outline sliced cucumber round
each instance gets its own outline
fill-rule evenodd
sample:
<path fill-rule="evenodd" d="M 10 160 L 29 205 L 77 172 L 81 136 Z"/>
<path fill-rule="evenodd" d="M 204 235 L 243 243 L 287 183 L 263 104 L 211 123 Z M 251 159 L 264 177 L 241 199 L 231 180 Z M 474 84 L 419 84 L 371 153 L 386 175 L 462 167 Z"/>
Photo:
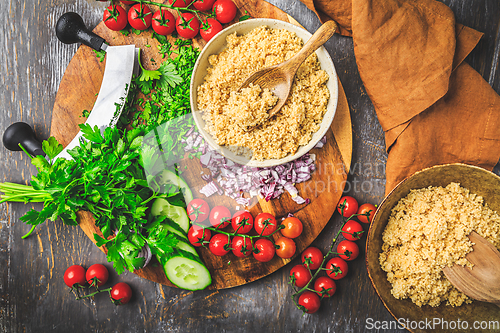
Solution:
<path fill-rule="evenodd" d="M 190 224 L 188 215 L 184 207 L 175 206 L 170 204 L 166 199 L 159 198 L 154 201 L 151 209 L 151 213 L 154 216 L 165 216 L 174 222 L 186 233 L 188 232 Z"/>
<path fill-rule="evenodd" d="M 195 248 L 190 244 L 184 241 L 180 240 L 179 240 L 175 247 L 178 249 L 188 252 L 196 256 L 196 257 L 200 257 L 199 256 Z"/>
<path fill-rule="evenodd" d="M 175 173 L 167 169 L 165 169 L 159 174 L 158 179 L 158 183 L 161 187 L 161 185 L 172 185 L 181 191 L 184 197 L 186 204 L 193 200 L 193 195 L 191 190 L 185 180 Z M 170 194 L 172 193 L 167 193 Z"/>
<path fill-rule="evenodd" d="M 211 284 L 212 279 L 210 273 L 201 261 L 201 260 L 190 253 L 181 250 L 177 250 L 168 256 L 168 258 L 164 264 L 164 269 L 168 279 L 174 284 L 180 288 L 188 290 L 199 290 L 204 289 Z"/>

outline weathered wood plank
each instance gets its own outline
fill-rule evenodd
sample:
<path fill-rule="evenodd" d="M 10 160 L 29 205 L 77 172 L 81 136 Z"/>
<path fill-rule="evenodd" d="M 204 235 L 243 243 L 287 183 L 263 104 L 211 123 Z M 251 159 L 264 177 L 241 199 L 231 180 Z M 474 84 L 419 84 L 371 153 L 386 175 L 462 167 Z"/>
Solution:
<path fill-rule="evenodd" d="M 302 316 L 289 299 L 291 289 L 287 283 L 288 266 L 259 281 L 244 286 L 222 291 L 205 291 L 193 293 L 155 284 L 127 273 L 119 277 L 112 273 L 110 285 L 119 281 L 129 282 L 136 294 L 129 305 L 115 308 L 106 299 L 106 295 L 100 295 L 93 301 L 75 301 L 62 282 L 63 271 L 72 263 L 80 263 L 88 267 L 93 263 L 105 263 L 105 257 L 79 229 L 65 226 L 58 222 L 45 224 L 37 228 L 36 234 L 25 241 L 21 237 L 30 228 L 18 220 L 31 206 L 22 204 L 1 204 L 0 209 L 0 260 L 4 264 L 0 276 L 0 332 L 111 332 L 247 332 L 258 331 L 285 332 L 372 332 L 365 327 L 365 319 L 393 320 L 371 288 L 363 261 L 355 261 L 350 267 L 349 278 L 338 282 L 337 295 L 325 302 L 317 315 Z M 49 135 L 52 108 L 59 81 L 77 47 L 59 45 L 52 31 L 56 18 L 65 11 L 78 11 L 91 26 L 98 25 L 105 4 L 91 0 L 0 0 L 0 42 L 0 72 L 0 104 L 4 108 L 0 115 L 1 132 L 13 122 L 22 120 L 33 124 L 39 138 L 45 138 Z M 354 140 L 353 163 L 348 179 L 351 187 L 348 193 L 363 201 L 378 203 L 383 197 L 386 159 L 383 134 L 371 104 L 363 88 L 355 63 L 351 39 L 336 36 L 326 44 L 334 61 L 347 95 L 353 121 Z M 497 0 L 445 0 L 457 16 L 457 21 L 484 32 L 485 36 L 467 60 L 500 93 L 500 8 Z M 17 152 L 11 153 L 1 147 L 0 152 L 0 181 L 27 182 L 34 171 L 26 157 Z M 270 2 L 286 11 L 310 31 L 316 30 L 320 22 L 297 0 L 271 0 Z M 325 250 L 338 226 L 339 218 L 335 215 L 313 244 Z"/>

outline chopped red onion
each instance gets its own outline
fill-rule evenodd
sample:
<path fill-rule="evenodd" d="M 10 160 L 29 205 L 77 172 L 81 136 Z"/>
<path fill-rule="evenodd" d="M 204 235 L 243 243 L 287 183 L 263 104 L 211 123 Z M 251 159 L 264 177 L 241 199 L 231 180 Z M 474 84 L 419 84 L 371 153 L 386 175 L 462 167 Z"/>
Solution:
<path fill-rule="evenodd" d="M 199 192 L 203 194 L 207 197 L 209 197 L 214 194 L 218 192 L 218 189 L 216 184 L 212 181 L 208 183 L 199 191 Z"/>
<path fill-rule="evenodd" d="M 199 192 L 208 197 L 216 193 L 233 198 L 240 205 L 249 205 L 251 197 L 258 195 L 267 201 L 277 198 L 286 190 L 291 196 L 293 200 L 299 204 L 309 203 L 310 199 L 305 199 L 298 195 L 298 191 L 295 187 L 296 183 L 304 182 L 310 179 L 312 173 L 316 168 L 314 163 L 317 156 L 308 153 L 294 161 L 268 168 L 257 168 L 240 165 L 226 158 L 210 147 L 195 130 L 190 129 L 186 135 L 185 146 L 184 150 L 190 153 L 201 152 L 200 162 L 203 167 L 209 170 L 211 174 L 202 173 L 201 178 L 208 182 Z M 320 149 L 326 142 L 326 135 L 315 146 Z M 250 198 L 246 198 L 241 195 L 248 192 Z"/>
<path fill-rule="evenodd" d="M 152 257 L 152 253 L 147 243 L 146 243 L 138 254 L 137 257 L 138 258 L 143 257 L 146 259 L 142 268 L 146 267 L 147 265 L 150 261 Z"/>

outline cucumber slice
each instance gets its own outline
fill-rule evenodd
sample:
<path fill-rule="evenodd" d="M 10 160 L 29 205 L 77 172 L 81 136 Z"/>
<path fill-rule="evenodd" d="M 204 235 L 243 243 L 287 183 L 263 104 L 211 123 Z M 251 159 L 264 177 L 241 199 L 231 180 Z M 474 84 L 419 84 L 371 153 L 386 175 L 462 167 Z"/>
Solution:
<path fill-rule="evenodd" d="M 185 208 L 177 206 L 171 205 L 166 199 L 159 198 L 154 201 L 151 209 L 151 213 L 155 216 L 165 216 L 174 222 L 186 233 L 188 232 L 190 224 L 188 215 Z"/>
<path fill-rule="evenodd" d="M 158 184 L 163 185 L 167 184 L 177 186 L 175 187 L 179 188 L 183 195 L 186 203 L 187 204 L 193 200 L 193 195 L 191 190 L 186 182 L 180 176 L 173 172 L 165 168 L 158 177 Z"/>
<path fill-rule="evenodd" d="M 162 262 L 167 278 L 178 287 L 187 290 L 198 290 L 205 289 L 212 281 L 210 273 L 201 261 L 200 259 L 188 252 L 180 250 L 175 250 L 174 253 L 170 254 L 165 258 L 159 258 L 159 261 Z"/>
<path fill-rule="evenodd" d="M 199 258 L 199 256 L 195 248 L 190 244 L 182 240 L 179 240 L 176 246 L 176 248 L 190 253 L 194 255 Z"/>

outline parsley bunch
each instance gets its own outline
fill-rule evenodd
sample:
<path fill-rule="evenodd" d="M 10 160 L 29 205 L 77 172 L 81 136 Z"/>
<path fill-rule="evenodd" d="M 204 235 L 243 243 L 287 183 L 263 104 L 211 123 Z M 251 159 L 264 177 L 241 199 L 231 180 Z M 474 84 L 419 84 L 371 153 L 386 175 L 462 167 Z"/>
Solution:
<path fill-rule="evenodd" d="M 108 127 L 102 133 L 97 126 L 93 128 L 89 125 L 80 125 L 84 140 L 68 152 L 73 159 L 54 158 L 64 149 L 53 136 L 42 143 L 48 160 L 41 156 L 32 157 L 32 164 L 37 168 L 38 174 L 32 177 L 31 186 L 8 183 L 0 184 L 1 202 L 9 201 L 26 202 L 44 202 L 42 211 L 31 210 L 20 219 L 33 226 L 25 238 L 40 224 L 48 219 L 54 221 L 60 218 L 67 225 L 78 225 L 76 211 L 82 210 L 91 212 L 104 237 L 93 235 L 98 246 L 106 245 L 108 261 L 112 261 L 118 275 L 126 269 L 131 271 L 142 267 L 146 259 L 138 255 L 147 244 L 153 254 L 160 258 L 173 251 L 177 239 L 163 227 L 164 217 L 153 218 L 149 212 L 149 207 L 154 199 L 162 197 L 174 205 L 186 205 L 181 198 L 180 190 L 166 194 L 158 193 L 149 187 L 144 168 L 151 168 L 155 162 L 154 153 L 158 146 L 168 141 L 167 147 L 176 147 L 162 152 L 168 154 L 172 151 L 178 157 L 182 157 L 181 147 L 174 142 L 193 126 L 192 120 L 172 123 L 163 128 L 162 140 L 144 140 L 145 134 L 152 133 L 164 123 L 190 113 L 189 94 L 190 76 L 199 53 L 190 43 L 181 42 L 175 51 L 169 41 L 160 39 L 161 49 L 168 50 L 165 54 L 169 55 L 157 71 L 147 71 L 143 67 L 141 76 L 133 79 L 125 102 L 124 113 L 115 128 Z M 138 98 L 140 92 L 145 98 Z"/>

